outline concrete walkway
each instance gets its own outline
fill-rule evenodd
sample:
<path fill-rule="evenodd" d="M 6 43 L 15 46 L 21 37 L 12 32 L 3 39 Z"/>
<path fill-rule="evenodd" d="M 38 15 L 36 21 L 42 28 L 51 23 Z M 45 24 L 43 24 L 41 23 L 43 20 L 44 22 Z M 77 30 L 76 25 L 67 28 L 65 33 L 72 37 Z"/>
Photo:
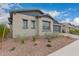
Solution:
<path fill-rule="evenodd" d="M 76 41 L 62 48 L 55 52 L 48 55 L 49 56 L 79 56 L 79 40 L 76 40 Z M 70 34 L 60 34 L 63 35 L 68 36 L 74 38 L 79 39 L 79 36 Z"/>

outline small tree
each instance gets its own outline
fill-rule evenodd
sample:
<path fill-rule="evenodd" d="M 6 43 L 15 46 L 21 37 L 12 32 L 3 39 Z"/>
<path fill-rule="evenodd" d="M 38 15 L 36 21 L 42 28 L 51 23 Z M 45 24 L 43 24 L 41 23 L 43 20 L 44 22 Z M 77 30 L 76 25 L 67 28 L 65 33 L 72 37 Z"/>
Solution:
<path fill-rule="evenodd" d="M 4 37 L 2 36 L 6 37 L 7 35 L 10 31 L 10 30 L 6 25 L 2 24 L 0 24 L 0 38 Z M 4 31 L 5 29 L 5 33 Z"/>

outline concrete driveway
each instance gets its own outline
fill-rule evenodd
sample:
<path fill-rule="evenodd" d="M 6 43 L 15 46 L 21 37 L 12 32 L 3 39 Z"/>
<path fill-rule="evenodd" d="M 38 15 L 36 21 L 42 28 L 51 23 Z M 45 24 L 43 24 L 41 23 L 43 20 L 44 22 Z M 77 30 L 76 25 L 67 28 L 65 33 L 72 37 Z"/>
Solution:
<path fill-rule="evenodd" d="M 48 55 L 49 56 L 79 56 L 79 40 L 76 40 L 76 41 L 62 48 L 55 52 Z M 62 34 L 60 35 L 68 36 L 74 38 L 79 39 L 79 36 L 70 34 Z"/>

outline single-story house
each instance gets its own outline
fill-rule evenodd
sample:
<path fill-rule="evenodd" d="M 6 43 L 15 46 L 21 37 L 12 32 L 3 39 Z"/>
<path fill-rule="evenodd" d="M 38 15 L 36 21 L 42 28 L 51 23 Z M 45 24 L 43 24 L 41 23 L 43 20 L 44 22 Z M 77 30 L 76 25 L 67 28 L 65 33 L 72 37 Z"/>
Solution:
<path fill-rule="evenodd" d="M 74 26 L 72 24 L 68 23 L 64 22 L 66 23 L 61 23 L 62 31 L 64 33 L 69 33 L 70 30 L 74 28 Z"/>
<path fill-rule="evenodd" d="M 53 18 L 49 15 L 47 14 L 46 14 L 40 10 L 22 10 L 20 11 L 15 11 L 11 12 L 9 20 L 11 24 L 12 33 L 12 37 L 15 38 L 21 36 L 19 37 L 23 37 L 26 36 L 24 37 L 28 36 L 41 35 L 39 36 L 47 34 L 52 34 L 54 32 L 61 32 L 62 31 L 61 28 L 60 24 Z"/>

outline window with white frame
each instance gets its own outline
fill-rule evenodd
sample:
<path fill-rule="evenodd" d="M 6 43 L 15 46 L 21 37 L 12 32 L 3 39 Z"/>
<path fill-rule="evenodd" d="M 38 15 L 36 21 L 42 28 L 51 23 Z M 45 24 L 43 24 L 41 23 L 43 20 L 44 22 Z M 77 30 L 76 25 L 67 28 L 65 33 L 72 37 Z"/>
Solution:
<path fill-rule="evenodd" d="M 51 25 L 50 21 L 43 21 L 43 31 L 50 31 L 51 29 Z"/>
<path fill-rule="evenodd" d="M 23 29 L 27 29 L 28 27 L 28 20 L 27 19 L 23 19 Z"/>

